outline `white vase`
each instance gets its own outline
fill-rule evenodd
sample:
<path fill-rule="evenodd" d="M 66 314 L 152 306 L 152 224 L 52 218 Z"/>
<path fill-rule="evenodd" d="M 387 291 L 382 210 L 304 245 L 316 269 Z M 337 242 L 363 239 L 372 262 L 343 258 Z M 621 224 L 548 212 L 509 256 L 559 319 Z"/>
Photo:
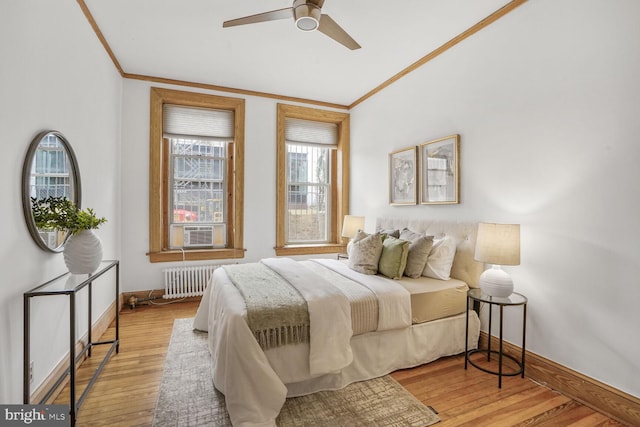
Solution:
<path fill-rule="evenodd" d="M 75 274 L 89 274 L 96 271 L 102 259 L 102 246 L 101 241 L 97 235 L 91 230 L 84 230 L 76 234 L 71 235 L 65 244 L 63 254 L 65 263 L 70 273 Z"/>

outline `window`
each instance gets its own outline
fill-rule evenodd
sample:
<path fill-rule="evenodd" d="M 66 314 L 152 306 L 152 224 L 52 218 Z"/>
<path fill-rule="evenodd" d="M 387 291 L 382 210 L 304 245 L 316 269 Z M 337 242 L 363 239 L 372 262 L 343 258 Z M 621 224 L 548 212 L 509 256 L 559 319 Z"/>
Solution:
<path fill-rule="evenodd" d="M 277 212 L 276 255 L 331 253 L 342 251 L 343 246 L 340 230 L 342 216 L 348 212 L 349 114 L 278 104 L 277 172 Z"/>
<path fill-rule="evenodd" d="M 333 124 L 326 124 L 325 128 L 329 138 L 321 143 L 322 137 L 311 132 L 316 122 L 287 118 L 285 135 L 286 153 L 287 207 L 285 211 L 286 244 L 321 244 L 330 243 L 331 218 L 330 213 L 331 205 L 330 201 L 331 187 L 331 164 L 330 159 L 336 147 L 337 135 L 337 126 Z"/>
<path fill-rule="evenodd" d="M 229 258 L 240 258 L 244 256 L 242 227 L 243 221 L 243 194 L 244 100 L 163 89 L 151 88 L 150 172 L 150 262 L 194 260 Z"/>
<path fill-rule="evenodd" d="M 32 173 L 32 183 L 31 197 L 42 199 L 49 197 L 71 197 L 70 174 L 66 152 L 64 147 L 56 135 L 52 134 L 48 134 L 41 141 L 35 154 Z"/>
<path fill-rule="evenodd" d="M 218 110 L 188 107 L 169 104 L 163 104 L 163 136 L 169 152 L 168 175 L 169 202 L 171 214 L 168 219 L 169 227 L 169 249 L 181 249 L 203 247 L 225 248 L 227 243 L 226 233 L 227 209 L 225 197 L 230 179 L 227 174 L 228 153 L 233 149 L 233 112 L 228 110 Z"/>

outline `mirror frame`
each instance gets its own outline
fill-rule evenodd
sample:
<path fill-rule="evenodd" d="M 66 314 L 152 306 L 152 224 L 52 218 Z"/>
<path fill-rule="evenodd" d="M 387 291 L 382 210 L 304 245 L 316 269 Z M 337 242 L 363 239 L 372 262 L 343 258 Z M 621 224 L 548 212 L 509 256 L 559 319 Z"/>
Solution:
<path fill-rule="evenodd" d="M 30 189 L 31 171 L 35 154 L 42 140 L 47 136 L 52 135 L 56 136 L 63 146 L 66 152 L 70 170 L 69 174 L 72 180 L 73 193 L 74 195 L 73 200 L 77 207 L 81 207 L 81 187 L 80 174 L 77 160 L 74 152 L 70 144 L 63 134 L 54 130 L 46 130 L 39 133 L 31 142 L 28 149 L 23 166 L 22 175 L 22 203 L 25 220 L 31 236 L 36 244 L 41 248 L 47 251 L 58 253 L 63 250 L 68 234 L 60 245 L 54 248 L 49 247 L 39 234 L 40 230 L 36 226 L 31 204 Z"/>

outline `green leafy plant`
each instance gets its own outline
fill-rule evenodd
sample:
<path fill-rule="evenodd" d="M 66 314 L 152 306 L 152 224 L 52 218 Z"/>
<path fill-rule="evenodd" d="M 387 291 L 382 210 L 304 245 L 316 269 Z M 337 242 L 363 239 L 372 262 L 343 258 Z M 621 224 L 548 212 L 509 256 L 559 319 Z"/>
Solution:
<path fill-rule="evenodd" d="M 83 230 L 96 229 L 102 224 L 106 222 L 107 218 L 95 216 L 93 209 L 89 208 L 82 210 L 77 207 L 73 201 L 65 197 L 50 197 L 43 199 L 31 198 L 33 215 L 35 223 L 38 229 L 47 230 L 57 230 L 66 231 L 72 234 L 76 234 Z"/>

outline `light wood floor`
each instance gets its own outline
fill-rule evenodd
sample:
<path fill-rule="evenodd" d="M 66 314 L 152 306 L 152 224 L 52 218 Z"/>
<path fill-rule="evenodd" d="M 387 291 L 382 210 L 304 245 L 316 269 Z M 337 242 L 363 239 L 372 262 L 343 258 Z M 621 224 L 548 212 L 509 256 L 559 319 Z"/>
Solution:
<path fill-rule="evenodd" d="M 464 356 L 453 356 L 415 368 L 394 372 L 392 376 L 420 400 L 437 410 L 442 421 L 436 427 L 461 426 L 618 426 L 622 425 L 601 414 L 558 393 L 538 385 L 527 378 L 504 377 L 502 389 L 497 388 L 497 377 L 471 367 L 464 371 Z M 174 319 L 194 316 L 198 303 L 177 303 L 163 306 L 142 306 L 135 309 L 123 308 L 120 319 L 120 353 L 112 357 L 89 393 L 79 412 L 77 426 L 150 426 Z M 96 350 L 93 357 L 83 363 L 78 372 L 78 382 L 80 391 L 99 362 L 100 350 Z M 68 389 L 64 388 L 55 403 L 68 403 Z M 104 339 L 114 337 L 113 325 L 105 334 Z"/>

